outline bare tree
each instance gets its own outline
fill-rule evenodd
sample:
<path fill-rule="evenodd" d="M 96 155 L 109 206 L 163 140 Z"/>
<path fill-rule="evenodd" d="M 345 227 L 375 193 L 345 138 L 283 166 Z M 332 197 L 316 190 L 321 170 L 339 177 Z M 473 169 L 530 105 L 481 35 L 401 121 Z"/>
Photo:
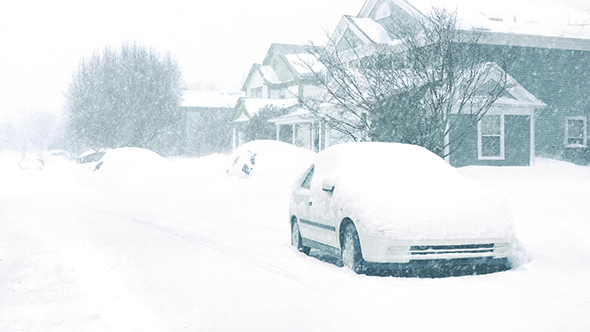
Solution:
<path fill-rule="evenodd" d="M 5 146 L 20 151 L 23 159 L 25 158 L 28 152 L 33 152 L 39 154 L 47 149 L 64 133 L 65 121 L 60 115 L 50 111 L 34 109 L 27 109 L 16 114 L 13 120 L 3 126 Z"/>
<path fill-rule="evenodd" d="M 434 8 L 431 13 L 414 21 L 392 22 L 384 27 L 393 41 L 387 44 L 360 45 L 350 36 L 344 35 L 337 45 L 333 39 L 325 48 L 310 47 L 309 51 L 318 62 L 305 64 L 325 90 L 323 95 L 301 98 L 301 103 L 318 117 L 326 121 L 329 127 L 356 141 L 370 140 L 409 143 L 423 146 L 443 157 L 451 153 L 450 146 L 457 147 L 465 133 L 458 133 L 453 117 L 458 114 L 474 116 L 479 120 L 502 94 L 508 86 L 507 76 L 501 68 L 507 65 L 490 63 L 490 57 L 478 42 L 480 37 L 479 32 L 460 30 L 456 13 Z M 455 142 L 450 142 L 448 133 L 454 129 Z"/>

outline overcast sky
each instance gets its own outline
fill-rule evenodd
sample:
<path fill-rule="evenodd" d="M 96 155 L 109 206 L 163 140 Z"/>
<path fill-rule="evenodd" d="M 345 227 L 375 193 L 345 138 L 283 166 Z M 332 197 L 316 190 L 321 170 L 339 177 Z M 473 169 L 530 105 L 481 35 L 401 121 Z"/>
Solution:
<path fill-rule="evenodd" d="M 194 0 L 190 1 L 172 0 L 163 1 L 135 0 L 74 1 L 62 0 L 0 1 L 0 119 L 8 113 L 29 108 L 59 110 L 62 106 L 67 85 L 80 60 L 107 45 L 118 46 L 127 41 L 137 41 L 161 51 L 169 51 L 178 59 L 186 83 L 215 81 L 220 89 L 238 91 L 253 62 L 261 62 L 271 43 L 305 43 L 311 39 L 323 41 L 325 28 L 333 29 L 343 14 L 356 15 L 365 0 L 300 0 L 294 1 L 272 0 Z"/>
<path fill-rule="evenodd" d="M 215 81 L 219 88 L 230 91 L 239 89 L 252 64 L 262 60 L 271 43 L 306 43 L 311 39 L 321 42 L 325 39 L 325 29 L 332 30 L 343 15 L 357 15 L 365 0 L 191 0 L 171 0 L 161 1 L 139 0 L 113 0 L 93 1 L 71 0 L 0 0 L 0 121 L 10 113 L 26 109 L 38 109 L 61 110 L 67 85 L 80 60 L 107 46 L 119 46 L 126 41 L 137 41 L 161 51 L 170 51 L 178 60 L 186 83 Z M 590 0 L 529 0 L 527 1 L 567 2 L 579 8 L 590 10 Z"/>

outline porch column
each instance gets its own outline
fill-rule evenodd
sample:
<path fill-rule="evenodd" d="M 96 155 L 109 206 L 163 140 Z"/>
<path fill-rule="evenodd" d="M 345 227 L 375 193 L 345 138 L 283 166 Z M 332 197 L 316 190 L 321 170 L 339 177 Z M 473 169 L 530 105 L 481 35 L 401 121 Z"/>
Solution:
<path fill-rule="evenodd" d="M 296 139 L 296 125 L 294 122 L 292 125 L 292 144 L 295 145 Z"/>
<path fill-rule="evenodd" d="M 276 125 L 276 140 L 279 141 L 280 141 L 280 127 L 281 125 L 277 123 L 275 123 Z"/>

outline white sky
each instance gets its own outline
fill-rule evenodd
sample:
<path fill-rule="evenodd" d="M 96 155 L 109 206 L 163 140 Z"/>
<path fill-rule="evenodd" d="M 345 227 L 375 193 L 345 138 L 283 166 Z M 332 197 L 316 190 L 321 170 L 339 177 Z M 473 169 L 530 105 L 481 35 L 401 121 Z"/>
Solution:
<path fill-rule="evenodd" d="M 1 0 L 0 5 L 0 120 L 13 112 L 29 108 L 57 110 L 61 109 L 68 83 L 80 60 L 108 45 L 119 46 L 125 41 L 137 41 L 161 51 L 169 51 L 178 59 L 186 83 L 216 81 L 218 86 L 226 90 L 239 90 L 253 62 L 261 62 L 271 43 L 305 43 L 311 39 L 322 41 L 325 35 L 323 29 L 333 29 L 343 15 L 357 15 L 365 0 L 299 0 L 295 1 L 263 0 L 188 1 L 176 0 L 159 1 L 141 0 L 70 1 L 66 0 Z"/>
<path fill-rule="evenodd" d="M 333 29 L 343 15 L 357 15 L 365 0 L 210 0 L 170 0 L 164 1 L 142 0 L 106 0 L 102 1 L 60 0 L 0 0 L 0 121 L 10 113 L 26 109 L 38 109 L 61 110 L 67 85 L 80 60 L 107 46 L 118 46 L 127 41 L 138 41 L 147 46 L 152 46 L 161 51 L 169 51 L 178 59 L 186 83 L 216 81 L 217 86 L 225 90 L 239 90 L 252 64 L 262 60 L 271 43 L 295 43 L 304 44 L 311 39 L 321 42 L 325 39 L 324 29 Z M 580 9 L 590 10 L 589 0 L 537 0 L 535 1 L 566 2 Z"/>

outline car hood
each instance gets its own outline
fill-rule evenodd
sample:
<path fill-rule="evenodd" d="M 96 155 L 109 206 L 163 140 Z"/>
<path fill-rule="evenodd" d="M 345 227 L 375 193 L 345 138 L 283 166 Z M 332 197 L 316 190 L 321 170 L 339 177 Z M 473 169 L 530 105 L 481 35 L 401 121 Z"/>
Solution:
<path fill-rule="evenodd" d="M 405 240 L 438 239 L 511 238 L 514 234 L 514 225 L 508 202 L 504 196 L 490 187 L 462 178 L 456 178 L 452 181 L 433 183 L 415 183 L 411 186 L 399 187 L 383 185 L 381 189 L 372 191 L 360 190 L 358 185 L 348 189 L 346 183 L 341 183 L 334 192 L 331 203 L 339 207 L 343 217 L 348 216 L 354 220 L 360 233 L 370 236 L 386 235 Z"/>

